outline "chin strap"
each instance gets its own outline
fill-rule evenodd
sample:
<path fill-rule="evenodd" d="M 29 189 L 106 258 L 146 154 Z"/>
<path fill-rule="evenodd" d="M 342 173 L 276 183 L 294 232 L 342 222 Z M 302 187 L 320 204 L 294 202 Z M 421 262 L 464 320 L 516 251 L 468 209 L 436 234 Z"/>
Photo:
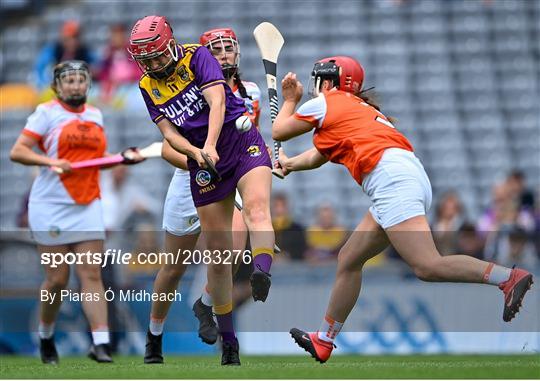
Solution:
<path fill-rule="evenodd" d="M 234 65 L 223 65 L 222 68 L 222 72 L 226 80 L 228 80 L 234 77 L 235 74 L 237 73 L 238 67 Z"/>
<path fill-rule="evenodd" d="M 359 94 L 362 94 L 371 90 L 375 89 L 375 86 L 373 86 L 371 87 L 361 91 L 360 92 Z"/>

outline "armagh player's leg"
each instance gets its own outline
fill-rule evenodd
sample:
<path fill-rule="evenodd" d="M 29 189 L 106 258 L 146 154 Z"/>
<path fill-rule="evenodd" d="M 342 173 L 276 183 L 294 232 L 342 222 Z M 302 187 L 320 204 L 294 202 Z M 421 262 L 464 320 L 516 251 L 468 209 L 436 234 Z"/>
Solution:
<path fill-rule="evenodd" d="M 310 334 L 294 327 L 290 332 L 296 343 L 307 351 L 318 361 L 322 363 L 328 360 L 332 351 L 334 340 L 357 301 L 360 292 L 363 266 L 370 259 L 382 252 L 389 244 L 388 239 L 383 229 L 376 223 L 371 214 L 367 213 L 340 251 L 338 257 L 338 264 L 336 278 L 327 310 L 318 332 Z"/>
<path fill-rule="evenodd" d="M 212 260 L 208 267 L 207 277 L 208 281 L 208 287 L 213 303 L 219 330 L 223 344 L 222 365 L 240 365 L 238 353 L 238 343 L 234 329 L 232 312 L 233 308 L 232 301 L 232 267 L 230 263 L 223 263 L 224 253 L 232 248 L 232 217 L 234 206 L 234 190 L 227 197 L 217 202 L 197 207 L 197 212 L 200 219 L 204 242 L 206 247 L 212 254 Z M 217 262 L 217 254 L 221 257 L 221 262 Z"/>
<path fill-rule="evenodd" d="M 270 213 L 271 173 L 271 169 L 266 166 L 258 166 L 253 168 L 243 175 L 240 179 L 237 186 L 243 201 L 243 214 L 249 233 L 252 250 L 254 271 L 251 277 L 252 294 L 255 301 L 260 300 L 264 302 L 267 297 L 271 283 L 270 278 L 270 270 L 273 259 L 275 239 Z"/>
<path fill-rule="evenodd" d="M 198 233 L 179 236 L 166 231 L 165 236 L 165 252 L 174 254 L 176 259 L 176 263 L 163 263 L 154 281 L 153 292 L 159 294 L 165 294 L 174 293 L 178 286 L 180 280 L 187 268 L 187 264 L 184 264 L 183 257 L 176 254 L 185 250 L 192 252 L 196 244 L 199 235 Z M 170 308 L 172 301 L 168 300 L 157 300 L 152 302 L 149 327 L 148 328 L 144 362 L 148 364 L 155 363 L 163 363 L 162 346 L 163 329 L 164 323 Z"/>
<path fill-rule="evenodd" d="M 91 327 L 93 344 L 90 350 L 89 357 L 98 362 L 112 362 L 110 350 L 110 339 L 108 323 L 107 302 L 104 296 L 104 289 L 101 274 L 101 264 L 84 263 L 77 264 L 75 268 L 80 281 L 81 289 L 81 293 L 90 293 L 93 295 L 99 295 L 99 300 L 82 300 L 82 306 L 83 310 Z M 103 240 L 93 240 L 72 244 L 72 251 L 75 253 L 104 253 L 104 244 Z"/>
<path fill-rule="evenodd" d="M 397 251 L 413 270 L 418 278 L 425 281 L 438 282 L 486 283 L 498 286 L 504 293 L 505 298 L 503 316 L 503 321 L 510 321 L 518 312 L 525 294 L 533 283 L 532 276 L 529 272 L 516 268 L 512 269 L 483 261 L 467 255 L 455 255 L 441 256 L 435 246 L 429 225 L 424 215 L 414 217 L 386 229 L 389 240 Z"/>
<path fill-rule="evenodd" d="M 40 300 L 40 320 L 38 329 L 40 341 L 40 353 L 42 362 L 46 364 L 57 364 L 59 360 L 54 341 L 54 331 L 55 323 L 61 304 L 60 292 L 67 287 L 70 271 L 69 265 L 62 263 L 55 267 L 48 265 L 44 265 L 45 274 L 45 278 L 39 290 L 47 291 L 48 295 L 54 296 L 53 302 Z M 40 255 L 43 253 L 58 253 L 65 254 L 70 250 L 68 245 L 49 246 L 43 245 L 38 245 L 38 251 Z"/>

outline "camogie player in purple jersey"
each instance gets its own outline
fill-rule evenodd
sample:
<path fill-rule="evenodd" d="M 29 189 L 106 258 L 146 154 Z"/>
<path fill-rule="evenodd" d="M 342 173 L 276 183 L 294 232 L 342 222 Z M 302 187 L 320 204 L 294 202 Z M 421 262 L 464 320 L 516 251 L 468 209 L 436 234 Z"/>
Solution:
<path fill-rule="evenodd" d="M 140 81 L 140 89 L 151 118 L 157 125 L 169 145 L 180 153 L 187 155 L 192 197 L 199 217 L 207 249 L 211 251 L 213 256 L 208 268 L 208 288 L 213 300 L 219 330 L 223 343 L 222 365 L 240 365 L 239 350 L 232 319 L 232 281 L 231 262 L 223 262 L 223 253 L 232 248 L 232 219 L 235 191 L 237 187 L 244 202 L 244 216 L 249 231 L 258 233 L 251 235 L 251 244 L 254 257 L 255 272 L 252 278 L 252 286 L 262 300 L 266 299 L 270 284 L 269 271 L 273 256 L 274 236 L 271 222 L 269 202 L 271 186 L 271 162 L 263 140 L 258 130 L 253 128 L 245 132 L 237 130 L 235 121 L 247 111 L 243 100 L 236 97 L 224 79 L 221 66 L 206 47 L 196 44 L 177 45 L 170 26 L 164 16 L 148 16 L 137 21 L 131 32 L 129 51 L 144 73 Z M 203 154 L 208 155 L 215 165 L 221 180 L 213 176 L 204 159 Z"/>
<path fill-rule="evenodd" d="M 177 168 L 171 180 L 164 205 L 163 226 L 165 233 L 165 252 L 176 252 L 180 249 L 189 251 L 194 249 L 200 232 L 200 222 L 192 199 L 187 161 L 187 156 L 176 151 L 165 141 L 163 146 L 162 157 Z M 241 80 L 238 72 L 239 66 L 240 46 L 233 30 L 229 28 L 219 28 L 204 32 L 200 38 L 200 44 L 206 46 L 221 65 L 222 71 L 228 85 L 236 96 L 244 100 L 247 110 L 244 115 L 248 117 L 252 126 L 259 129 L 260 103 L 261 92 L 255 83 Z M 146 364 L 163 363 L 162 343 L 164 323 L 167 317 L 172 300 L 157 300 L 152 302 L 144 360 Z M 212 313 L 213 301 L 206 284 L 201 295 L 193 305 L 193 311 L 199 322 L 198 335 L 204 343 L 212 345 L 218 340 L 219 332 Z M 169 293 L 175 291 L 187 265 L 182 262 L 162 264 L 154 282 L 154 293 Z M 233 249 L 243 252 L 246 247 L 248 231 L 240 210 L 235 209 L 233 216 Z M 233 278 L 241 266 L 240 277 L 244 281 L 251 276 L 248 269 L 253 265 L 237 262 L 233 264 Z M 254 300 L 262 300 L 255 275 L 251 284 L 257 288 L 251 289 Z M 239 285 L 241 290 L 234 299 L 236 304 L 246 296 L 243 285 Z M 236 199 L 241 202 L 240 196 L 237 191 Z"/>
<path fill-rule="evenodd" d="M 249 120 L 250 128 L 254 127 L 260 131 L 259 121 L 260 113 L 260 103 L 261 92 L 256 83 L 242 80 L 239 73 L 240 45 L 234 31 L 230 28 L 217 28 L 204 32 L 199 39 L 200 44 L 205 46 L 218 61 L 227 84 L 232 90 L 234 95 L 245 102 L 246 110 L 244 114 Z M 206 285 L 201 296 L 193 305 L 193 310 L 199 322 L 199 336 L 205 343 L 212 344 L 217 340 L 217 331 L 212 312 L 213 302 Z M 233 234 L 233 246 L 235 250 L 242 251 L 246 248 L 248 230 L 241 211 L 235 209 L 232 222 Z M 263 295 L 259 291 L 256 279 L 259 272 L 255 271 L 251 276 L 252 294 L 255 301 L 260 300 L 265 301 L 267 296 L 266 287 Z M 233 278 L 238 272 L 242 263 L 237 262 L 233 264 Z M 257 255 L 254 269 L 264 264 L 259 262 L 266 256 Z M 241 272 L 239 277 L 246 276 L 247 266 Z M 240 204 L 242 200 L 237 190 L 236 199 Z M 268 273 L 271 268 L 268 267 L 262 270 Z M 237 296 L 236 303 L 244 297 Z"/>

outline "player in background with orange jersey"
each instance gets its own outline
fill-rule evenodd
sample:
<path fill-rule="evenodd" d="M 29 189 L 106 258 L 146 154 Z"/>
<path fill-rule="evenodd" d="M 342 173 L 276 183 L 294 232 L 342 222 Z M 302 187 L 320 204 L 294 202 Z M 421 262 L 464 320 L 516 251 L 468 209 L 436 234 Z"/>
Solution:
<path fill-rule="evenodd" d="M 42 169 L 33 184 L 29 199 L 29 222 L 33 237 L 36 241 L 40 255 L 44 253 L 102 253 L 105 234 L 99 186 L 99 169 L 95 167 L 71 171 L 70 163 L 107 156 L 103 119 L 100 110 L 87 104 L 86 99 L 91 81 L 88 66 L 84 61 L 63 61 L 55 67 L 52 87 L 57 99 L 39 105 L 34 113 L 29 116 L 27 123 L 12 149 L 10 156 L 11 160 L 26 165 L 38 165 Z M 92 259 L 83 256 L 81 262 L 77 263 L 75 269 L 80 281 L 82 307 L 92 330 L 93 341 L 89 356 L 97 362 L 111 362 L 106 302 L 101 277 L 101 266 Z M 45 279 L 41 287 L 41 293 L 47 292 L 48 300 L 41 298 L 39 332 L 42 363 L 58 364 L 58 356 L 54 341 L 54 328 L 57 315 L 61 305 L 61 291 L 66 288 L 69 280 L 70 268 L 67 263 L 54 265 L 42 257 L 45 273 Z M 144 160 L 132 150 L 132 163 Z M 60 167 L 64 172 L 59 175 L 49 167 Z M 36 145 L 42 150 L 42 154 L 32 151 Z"/>
<path fill-rule="evenodd" d="M 331 355 L 334 340 L 355 304 L 360 292 L 362 268 L 366 261 L 380 253 L 391 244 L 421 280 L 435 282 L 485 283 L 497 286 L 504 292 L 503 321 L 510 321 L 519 310 L 524 295 L 532 283 L 532 275 L 525 270 L 507 268 L 463 255 L 441 256 L 435 247 L 426 215 L 432 199 L 430 182 L 421 163 L 415 155 L 411 144 L 362 92 L 364 73 L 362 66 L 354 59 L 344 56 L 324 58 L 316 63 L 312 72 L 311 86 L 313 98 L 295 110 L 303 94 L 303 87 L 292 72 L 287 74 L 282 82 L 283 105 L 273 126 L 273 139 L 283 141 L 313 130 L 313 141 L 315 147 L 290 159 L 281 151 L 279 162 L 285 174 L 295 171 L 317 168 L 328 161 L 344 165 L 372 201 L 372 206 L 339 253 L 336 279 L 326 314 L 317 333 L 310 333 L 294 328 L 290 332 L 296 343 L 307 351 L 319 362 L 325 362 Z"/>

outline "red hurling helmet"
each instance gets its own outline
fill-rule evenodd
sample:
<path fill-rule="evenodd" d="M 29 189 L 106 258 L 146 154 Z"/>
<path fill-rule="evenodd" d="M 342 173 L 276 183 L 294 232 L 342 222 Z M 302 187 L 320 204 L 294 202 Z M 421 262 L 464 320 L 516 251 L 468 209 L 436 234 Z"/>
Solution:
<path fill-rule="evenodd" d="M 200 37 L 200 44 L 206 46 L 213 41 L 218 40 L 222 38 L 225 39 L 229 39 L 233 40 L 238 45 L 238 40 L 236 35 L 231 28 L 216 28 L 218 29 L 214 29 L 204 32 Z"/>
<path fill-rule="evenodd" d="M 162 16 L 153 15 L 144 17 L 136 22 L 131 32 L 128 51 L 144 73 L 155 79 L 165 79 L 174 73 L 175 63 L 178 59 L 178 52 L 172 29 L 166 18 Z M 160 64 L 156 66 L 152 65 L 152 61 L 161 57 Z"/>
<path fill-rule="evenodd" d="M 360 90 L 361 90 L 364 78 L 364 69 L 358 61 L 348 56 L 337 56 L 333 57 L 324 58 L 315 63 L 312 73 L 312 78 L 314 89 L 318 92 L 320 84 L 324 79 L 332 80 L 335 87 L 342 91 L 348 92 L 353 94 Z"/>
<path fill-rule="evenodd" d="M 212 53 L 214 55 L 221 53 L 230 54 L 234 54 L 234 63 L 232 64 L 226 63 L 222 64 L 222 70 L 225 78 L 230 78 L 235 74 L 239 66 L 240 54 L 240 46 L 236 35 L 231 28 L 217 28 L 204 32 L 200 37 L 199 44 L 206 46 Z"/>

